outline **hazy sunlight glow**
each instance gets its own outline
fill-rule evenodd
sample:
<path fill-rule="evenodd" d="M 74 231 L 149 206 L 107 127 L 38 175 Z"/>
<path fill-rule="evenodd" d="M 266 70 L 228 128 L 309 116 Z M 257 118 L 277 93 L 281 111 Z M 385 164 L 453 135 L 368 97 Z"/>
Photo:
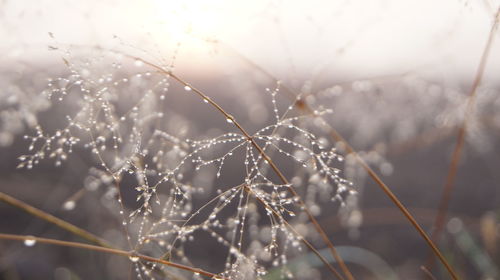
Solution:
<path fill-rule="evenodd" d="M 195 0 L 187 1 L 153 0 L 153 8 L 155 17 L 160 24 L 162 30 L 157 30 L 158 33 L 166 33 L 170 40 L 178 41 L 183 43 L 184 47 L 195 48 L 203 47 L 205 40 L 214 41 L 220 34 L 228 31 L 227 29 L 234 25 L 223 24 L 226 20 L 223 13 L 225 4 L 230 1 L 225 0 L 211 1 Z"/>

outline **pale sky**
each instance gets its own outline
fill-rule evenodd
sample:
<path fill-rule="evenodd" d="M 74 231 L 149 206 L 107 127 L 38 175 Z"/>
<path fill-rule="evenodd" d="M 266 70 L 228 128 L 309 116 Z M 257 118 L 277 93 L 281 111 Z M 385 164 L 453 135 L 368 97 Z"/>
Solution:
<path fill-rule="evenodd" d="M 133 1 L 103 0 L 36 0 L 2 0 L 0 4 L 0 48 L 8 61 L 46 56 L 48 44 L 67 44 L 113 46 L 119 40 L 131 46 L 147 50 L 167 50 L 162 55 L 168 55 L 168 45 L 179 41 L 183 43 L 177 64 L 192 65 L 199 69 L 208 65 L 203 56 L 209 56 L 214 47 L 195 38 L 203 37 L 222 42 L 279 77 L 285 78 L 302 77 L 309 80 L 319 76 L 341 75 L 358 77 L 397 73 L 418 69 L 431 70 L 441 75 L 448 75 L 465 79 L 472 79 L 493 21 L 493 17 L 500 1 L 427 0 L 327 1 L 248 1 L 215 0 L 167 1 L 155 0 Z M 500 72 L 500 37 L 497 32 L 486 74 L 486 80 L 498 81 L 494 74 Z M 48 36 L 49 31 L 55 38 Z"/>

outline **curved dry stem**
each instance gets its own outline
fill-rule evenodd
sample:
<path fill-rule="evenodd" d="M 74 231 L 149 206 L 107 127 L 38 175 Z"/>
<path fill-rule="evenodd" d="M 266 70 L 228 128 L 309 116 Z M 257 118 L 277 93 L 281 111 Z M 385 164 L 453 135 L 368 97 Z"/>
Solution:
<path fill-rule="evenodd" d="M 338 141 L 344 143 L 347 153 L 354 155 L 355 159 L 384 192 L 398 208 L 408 220 L 414 227 L 421 236 L 427 243 L 434 253 L 445 267 L 453 279 L 459 279 L 458 276 L 441 252 L 419 224 L 410 212 L 390 189 L 370 167 L 364 161 L 337 131 L 331 128 L 331 135 Z"/>
<path fill-rule="evenodd" d="M 46 221 L 55 225 L 76 235 L 84 239 L 102 247 L 109 248 L 113 247 L 105 241 L 93 234 L 72 224 L 65 221 L 30 205 L 17 199 L 2 192 L 0 192 L 0 200 L 8 204 L 24 211 L 30 214 Z"/>
<path fill-rule="evenodd" d="M 465 143 L 465 139 L 467 131 L 467 127 L 474 110 L 475 100 L 477 94 L 477 90 L 482 80 L 491 49 L 500 19 L 500 6 L 497 11 L 485 46 L 475 76 L 473 83 L 468 95 L 464 119 L 462 125 L 459 127 L 456 141 L 448 171 L 445 183 L 443 187 L 438 209 L 439 209 L 433 226 L 432 239 L 436 242 L 438 242 L 443 230 L 449 205 L 454 187 L 455 179 L 457 172 L 462 150 Z M 427 267 L 432 269 L 433 263 L 433 258 L 431 255 L 427 262 Z"/>
<path fill-rule="evenodd" d="M 4 193 L 0 191 L 0 200 L 12 206 L 22 210 L 29 214 L 39 218 L 53 224 L 58 227 L 63 229 L 71 233 L 95 244 L 102 247 L 107 248 L 113 249 L 115 248 L 106 241 L 99 237 L 83 229 L 65 221 L 50 214 L 44 211 L 34 207 L 26 203 Z"/>
<path fill-rule="evenodd" d="M 191 272 L 208 277 L 214 279 L 225 279 L 220 277 L 216 274 L 205 271 L 201 269 L 195 268 L 180 264 L 160 259 L 155 258 L 148 256 L 125 251 L 106 247 L 91 245 L 82 243 L 65 241 L 54 239 L 44 238 L 26 235 L 17 235 L 0 233 L 0 239 L 20 241 L 32 240 L 41 243 L 56 245 L 61 246 L 77 248 L 112 254 L 132 258 L 138 258 L 145 261 L 157 263 Z"/>

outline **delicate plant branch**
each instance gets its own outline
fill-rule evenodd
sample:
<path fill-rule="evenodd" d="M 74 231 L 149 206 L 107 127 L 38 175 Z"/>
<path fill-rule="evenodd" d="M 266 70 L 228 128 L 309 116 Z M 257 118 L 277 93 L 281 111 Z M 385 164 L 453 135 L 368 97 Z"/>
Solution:
<path fill-rule="evenodd" d="M 416 220 L 408 210 L 391 190 L 357 153 L 339 133 L 330 125 L 324 121 L 322 123 L 325 128 L 329 130 L 331 136 L 334 140 L 343 144 L 347 154 L 352 154 L 358 163 L 369 175 L 372 179 L 391 200 L 398 208 L 426 242 L 445 267 L 453 279 L 459 279 L 456 273 L 429 236 L 425 232 Z M 295 106 L 299 109 L 308 113 L 314 114 L 314 110 L 310 106 L 304 99 L 302 99 L 295 102 Z M 297 93 L 284 85 L 281 87 L 290 94 L 291 98 L 296 99 Z M 276 80 L 271 74 L 257 65 L 250 63 L 268 76 Z"/>
<path fill-rule="evenodd" d="M 74 225 L 62 220 L 34 207 L 16 199 L 4 193 L 0 192 L 0 200 L 5 202 L 30 214 L 40 218 L 72 233 L 80 237 L 101 246 L 97 248 L 107 248 L 111 250 L 122 251 L 114 248 L 98 237 Z M 338 279 L 344 279 L 329 263 L 314 247 L 314 246 L 303 237 L 284 219 L 282 220 L 302 241 L 327 267 Z M 279 218 L 281 216 L 253 193 L 249 188 L 245 187 L 245 190 L 254 196 L 263 206 L 272 211 L 275 216 Z M 13 238 L 6 238 L 4 239 L 21 240 L 32 239 L 37 241 L 44 242 L 43 239 L 37 238 L 30 236 L 24 236 L 26 237 Z M 71 245 L 56 244 L 55 242 L 60 240 L 53 240 L 47 243 L 65 246 L 69 246 Z M 90 249 L 90 244 L 84 248 L 86 249 Z M 80 246 L 70 246 L 74 247 L 83 248 Z M 76 244 L 85 245 L 80 243 L 74 243 Z M 108 253 L 112 253 L 112 251 L 107 251 Z M 1 233 L 0 238 L 3 238 Z M 66 241 L 59 241 L 64 243 Z M 10 234 L 5 236 L 11 236 Z"/>
<path fill-rule="evenodd" d="M 274 216 L 283 222 L 295 235 L 299 237 L 302 242 L 317 256 L 338 279 L 344 279 L 335 268 L 333 268 L 327 260 L 323 257 L 319 251 L 315 249 L 313 245 L 309 242 L 301 235 L 296 231 L 294 227 L 287 222 L 284 218 L 264 201 L 255 194 L 248 186 L 244 186 L 245 191 L 252 195 L 260 203 L 268 210 L 272 212 Z"/>
<path fill-rule="evenodd" d="M 488 39 L 484 48 L 473 83 L 468 95 L 464 119 L 462 125 L 458 128 L 458 132 L 456 141 L 448 171 L 445 183 L 443 187 L 441 198 L 439 203 L 438 212 L 433 226 L 432 239 L 436 242 L 438 242 L 444 227 L 446 217 L 449 204 L 454 187 L 455 178 L 458 170 L 458 166 L 465 141 L 467 131 L 467 127 L 473 114 L 477 94 L 477 90 L 482 80 L 491 49 L 500 19 L 500 6 L 495 14 L 493 23 L 490 30 Z M 430 256 L 427 263 L 428 268 L 432 267 L 433 257 Z"/>
<path fill-rule="evenodd" d="M 242 188 L 249 194 L 253 197 L 265 208 L 273 213 L 273 215 L 281 221 L 305 244 L 319 259 L 337 278 L 343 280 L 344 278 L 340 275 L 336 269 L 332 267 L 330 263 L 320 254 L 318 250 L 299 233 L 295 229 L 295 228 L 286 221 L 281 214 L 276 211 L 266 202 L 258 196 L 251 189 L 251 188 L 244 184 L 242 184 L 236 187 L 238 188 Z M 221 196 L 225 194 L 224 192 L 214 198 L 206 204 L 197 210 L 195 213 L 199 213 L 200 211 L 211 203 L 216 200 Z M 190 220 L 195 216 L 193 214 L 183 225 L 183 226 L 187 225 Z M 168 251 L 162 258 L 168 255 L 171 255 L 171 251 Z M 173 248 L 177 239 L 172 242 L 172 248 Z"/>
<path fill-rule="evenodd" d="M 145 64 L 154 68 L 163 74 L 170 76 L 183 85 L 190 88 L 208 103 L 209 103 L 224 115 L 229 122 L 234 124 L 243 134 L 247 139 L 258 151 L 265 161 L 268 162 L 283 183 L 289 186 L 288 190 L 290 191 L 293 196 L 298 198 L 300 208 L 304 210 L 322 238 L 330 249 L 333 256 L 350 280 L 354 278 L 341 258 L 336 251 L 333 245 L 326 234 L 317 221 L 307 208 L 304 202 L 298 194 L 268 155 L 265 153 L 264 149 L 260 147 L 249 133 L 229 114 L 221 107 L 202 92 L 172 73 L 155 64 L 149 62 L 140 58 L 124 54 L 124 56 L 141 61 Z M 85 231 L 74 226 L 40 210 L 34 208 L 26 204 L 14 203 L 13 205 L 41 218 L 57 225 L 80 236 L 86 234 L 80 233 Z M 339 274 L 331 266 L 308 241 L 301 237 L 302 241 L 320 258 L 339 279 L 345 279 Z M 99 238 L 94 236 L 93 238 L 88 236 L 83 238 L 105 247 L 113 249 L 111 246 L 102 242 L 98 243 L 94 240 L 99 240 Z M 285 221 L 290 228 L 292 226 Z M 38 211 L 35 211 L 30 208 L 32 208 Z M 118 193 L 120 193 L 118 186 Z M 292 229 L 296 234 L 296 231 Z"/>
<path fill-rule="evenodd" d="M 98 246 L 75 242 L 64 241 L 60 240 L 37 237 L 26 235 L 17 235 L 0 233 L 0 239 L 22 241 L 28 240 L 43 243 L 61 246 L 77 248 L 101 252 L 122 256 L 127 257 L 131 259 L 140 259 L 148 262 L 152 262 L 157 263 L 176 268 L 188 271 L 201 275 L 214 279 L 225 279 L 220 277 L 216 274 L 205 271 L 201 269 L 195 268 L 180 264 L 163 260 L 140 254 L 136 254 L 134 251 L 130 252 L 125 251 L 106 247 Z"/>
<path fill-rule="evenodd" d="M 46 221 L 55 225 L 76 235 L 84 239 L 102 247 L 109 248 L 113 247 L 105 241 L 91 233 L 74 225 L 43 211 L 21 201 L 2 192 L 0 192 L 0 200 L 8 204 L 24 211 L 30 214 Z"/>
<path fill-rule="evenodd" d="M 204 100 L 218 110 L 222 114 L 223 114 L 227 121 L 235 125 L 259 153 L 270 166 L 283 183 L 284 184 L 289 186 L 288 189 L 293 196 L 298 198 L 298 203 L 302 210 L 303 209 L 315 228 L 329 248 L 334 258 L 338 263 L 342 270 L 349 280 L 353 280 L 354 278 L 342 259 L 335 249 L 333 244 L 315 218 L 310 212 L 308 208 L 302 199 L 293 187 L 271 159 L 246 130 L 238 123 L 234 117 L 227 112 L 219 105 L 204 93 L 176 75 L 155 64 L 140 58 L 129 56 L 129 57 L 143 62 L 143 63 L 152 67 L 161 73 L 169 76 L 187 88 L 191 90 Z"/>

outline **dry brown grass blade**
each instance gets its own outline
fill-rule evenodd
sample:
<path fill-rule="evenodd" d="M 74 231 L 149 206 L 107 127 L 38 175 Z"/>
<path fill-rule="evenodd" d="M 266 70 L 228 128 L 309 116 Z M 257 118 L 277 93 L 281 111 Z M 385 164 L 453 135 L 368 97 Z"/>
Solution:
<path fill-rule="evenodd" d="M 17 199 L 2 192 L 0 192 L 0 200 L 12 206 L 22 210 L 30 214 L 46 221 L 55 225 L 76 235 L 99 246 L 109 248 L 113 247 L 105 241 L 91 233 L 74 225 L 52 215 Z"/>
<path fill-rule="evenodd" d="M 44 238 L 32 236 L 7 234 L 0 233 L 0 239 L 10 240 L 21 241 L 31 240 L 36 242 L 55 245 L 69 247 L 77 248 L 95 251 L 117 255 L 126 257 L 131 258 L 137 258 L 148 262 L 152 262 L 188 271 L 214 279 L 225 279 L 220 277 L 216 274 L 205 271 L 201 269 L 195 268 L 161 259 L 154 258 L 149 256 L 138 254 L 134 252 L 129 252 L 117 249 L 99 246 L 91 245 L 83 243 L 65 241 L 54 239 Z"/>
<path fill-rule="evenodd" d="M 443 230 L 452 193 L 454 188 L 456 175 L 458 170 L 458 166 L 465 141 L 467 131 L 467 127 L 474 110 L 475 100 L 477 94 L 477 90 L 482 80 L 491 49 L 496 33 L 500 19 L 500 6 L 495 14 L 493 23 L 490 30 L 488 39 L 484 48 L 474 80 L 468 95 L 464 119 L 462 125 L 459 127 L 456 141 L 444 186 L 442 192 L 438 208 L 438 213 L 434 223 L 432 235 L 431 235 L 434 242 L 438 242 Z M 427 268 L 432 268 L 434 260 L 432 256 L 429 256 L 427 263 Z"/>
<path fill-rule="evenodd" d="M 97 245 L 106 248 L 114 249 L 114 247 L 99 237 L 83 229 L 65 221 L 50 214 L 44 211 L 34 207 L 26 203 L 4 193 L 0 191 L 0 200 L 12 206 L 22 210 L 29 214 L 39 218 L 55 225 L 71 233 Z M 160 273 L 164 273 L 161 270 Z"/>
<path fill-rule="evenodd" d="M 431 249 L 445 267 L 453 279 L 460 279 L 456 273 L 440 251 L 431 239 L 425 232 L 410 212 L 384 182 L 380 178 L 364 161 L 355 151 L 343 138 L 337 131 L 331 128 L 331 135 L 338 141 L 344 143 L 347 153 L 354 155 L 356 160 L 376 183 L 398 208 L 413 226 L 421 236 L 426 242 Z"/>

